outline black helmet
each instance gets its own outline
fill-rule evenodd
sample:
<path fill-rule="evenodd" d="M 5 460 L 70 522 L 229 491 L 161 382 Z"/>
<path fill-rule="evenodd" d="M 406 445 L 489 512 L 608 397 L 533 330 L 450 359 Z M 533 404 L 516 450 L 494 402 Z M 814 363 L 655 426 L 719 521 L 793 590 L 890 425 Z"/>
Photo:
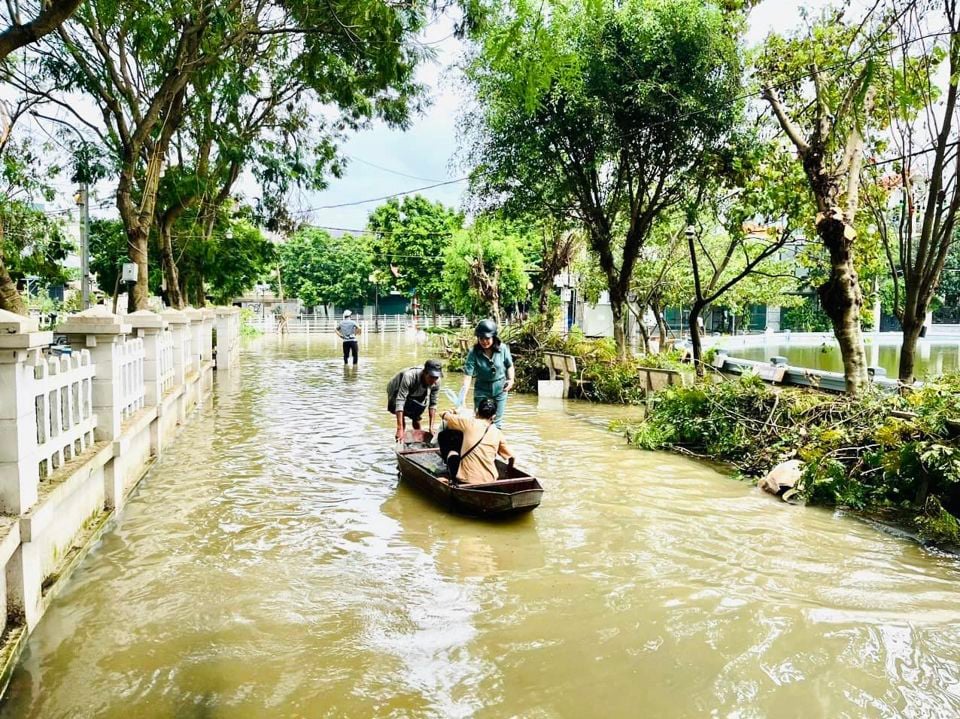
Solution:
<path fill-rule="evenodd" d="M 486 318 L 478 323 L 475 329 L 475 335 L 479 338 L 491 338 L 497 336 L 498 328 L 496 322 Z"/>

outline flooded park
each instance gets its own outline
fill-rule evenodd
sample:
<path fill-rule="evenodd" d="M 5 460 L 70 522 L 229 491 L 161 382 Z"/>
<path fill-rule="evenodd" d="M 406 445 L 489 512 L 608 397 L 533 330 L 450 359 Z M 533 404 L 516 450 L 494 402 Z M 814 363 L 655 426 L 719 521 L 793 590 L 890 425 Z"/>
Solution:
<path fill-rule="evenodd" d="M 839 512 L 785 505 L 718 469 L 674 454 L 637 451 L 608 429 L 609 420 L 634 410 L 570 401 L 539 405 L 535 396 L 512 396 L 504 429 L 521 464 L 538 476 L 547 491 L 538 510 L 510 521 L 487 522 L 450 515 L 399 482 L 393 448 L 393 419 L 384 409 L 384 386 L 393 373 L 429 357 L 426 347 L 399 333 L 363 343 L 359 368 L 343 367 L 334 338 L 263 336 L 246 343 L 239 371 L 218 374 L 212 397 L 194 414 L 130 500 L 113 528 L 81 563 L 32 633 L 6 696 L 1 717 L 348 717 L 445 717 L 718 716 L 945 717 L 960 714 L 960 608 L 957 604 L 958 560 Z"/>

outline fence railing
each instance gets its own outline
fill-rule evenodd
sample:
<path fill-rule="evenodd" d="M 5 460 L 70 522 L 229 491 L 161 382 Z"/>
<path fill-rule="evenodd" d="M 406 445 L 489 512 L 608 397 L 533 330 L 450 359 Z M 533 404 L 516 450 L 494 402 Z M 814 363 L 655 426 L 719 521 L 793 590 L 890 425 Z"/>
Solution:
<path fill-rule="evenodd" d="M 174 342 L 172 333 L 168 330 L 164 330 L 159 334 L 158 349 L 158 353 L 160 360 L 160 372 L 161 394 L 164 395 L 173 387 L 175 374 L 174 357 Z"/>
<path fill-rule="evenodd" d="M 118 346 L 119 350 L 119 366 L 121 386 L 121 418 L 125 421 L 144 408 L 145 391 L 144 380 L 144 359 L 145 355 L 143 340 L 128 338 Z"/>
<path fill-rule="evenodd" d="M 449 328 L 462 326 L 467 320 L 458 316 L 440 315 L 435 319 L 431 316 L 422 316 L 414 319 L 411 315 L 352 316 L 352 319 L 357 322 L 365 333 L 378 332 L 383 333 L 408 331 L 413 328 L 424 329 L 431 327 Z M 317 334 L 334 333 L 342 318 L 313 315 L 302 315 L 295 318 L 287 319 L 283 331 L 293 334 Z M 281 331 L 282 325 L 273 314 L 250 318 L 246 321 L 248 325 L 262 332 L 269 333 Z"/>
<path fill-rule="evenodd" d="M 32 396 L 36 412 L 36 438 L 35 459 L 39 464 L 40 478 L 47 477 L 93 444 L 97 420 L 92 408 L 92 386 L 95 370 L 90 354 L 86 349 L 73 356 L 50 356 L 37 349 L 29 363 L 33 368 L 32 384 L 26 391 Z"/>

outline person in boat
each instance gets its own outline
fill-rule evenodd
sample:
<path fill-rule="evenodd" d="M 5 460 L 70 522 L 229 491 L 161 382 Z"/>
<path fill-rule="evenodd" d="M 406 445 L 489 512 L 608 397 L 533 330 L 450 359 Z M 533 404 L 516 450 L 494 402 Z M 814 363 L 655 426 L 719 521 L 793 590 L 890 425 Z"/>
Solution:
<path fill-rule="evenodd" d="M 397 373 L 387 384 L 387 411 L 396 416 L 396 439 L 401 442 L 404 438 L 406 418 L 410 419 L 414 429 L 421 429 L 420 421 L 424 411 L 428 410 L 429 424 L 429 432 L 433 432 L 442 371 L 441 363 L 435 359 L 425 361 L 424 366 L 412 367 Z"/>
<path fill-rule="evenodd" d="M 348 364 L 348 359 L 352 356 L 353 364 L 358 365 L 358 345 L 357 336 L 361 330 L 360 325 L 352 319 L 352 312 L 346 309 L 343 313 L 343 318 L 335 330 L 337 335 L 342 340 L 343 358 L 344 365 Z"/>
<path fill-rule="evenodd" d="M 480 321 L 475 329 L 476 343 L 467 355 L 463 369 L 464 377 L 462 395 L 464 397 L 473 379 L 477 380 L 474 387 L 474 405 L 475 411 L 479 409 L 480 402 L 485 399 L 493 399 L 496 404 L 496 414 L 494 422 L 497 428 L 501 428 L 507 400 L 507 395 L 514 385 L 515 371 L 514 364 L 508 345 L 502 342 L 498 336 L 498 328 L 496 322 L 490 319 Z"/>
<path fill-rule="evenodd" d="M 438 437 L 441 453 L 447 465 L 451 481 L 470 484 L 488 483 L 499 479 L 499 474 L 495 460 L 498 455 L 507 459 L 509 465 L 513 465 L 515 457 L 505 442 L 503 433 L 495 424 L 498 403 L 493 397 L 485 397 L 478 404 L 475 417 L 464 417 L 454 410 L 444 412 L 441 416 L 447 426 Z"/>

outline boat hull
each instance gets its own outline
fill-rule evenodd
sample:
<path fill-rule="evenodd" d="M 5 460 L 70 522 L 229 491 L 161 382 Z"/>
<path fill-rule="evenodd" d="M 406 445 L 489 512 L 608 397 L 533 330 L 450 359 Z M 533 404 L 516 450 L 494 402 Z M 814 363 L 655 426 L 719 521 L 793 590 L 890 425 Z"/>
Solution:
<path fill-rule="evenodd" d="M 452 486 L 446 481 L 446 470 L 437 448 L 405 448 L 397 449 L 398 468 L 401 478 L 416 489 L 452 511 L 477 516 L 506 516 L 528 512 L 539 506 L 544 490 L 536 478 L 498 460 L 497 465 L 501 477 L 500 481 L 483 484 L 464 484 Z"/>

